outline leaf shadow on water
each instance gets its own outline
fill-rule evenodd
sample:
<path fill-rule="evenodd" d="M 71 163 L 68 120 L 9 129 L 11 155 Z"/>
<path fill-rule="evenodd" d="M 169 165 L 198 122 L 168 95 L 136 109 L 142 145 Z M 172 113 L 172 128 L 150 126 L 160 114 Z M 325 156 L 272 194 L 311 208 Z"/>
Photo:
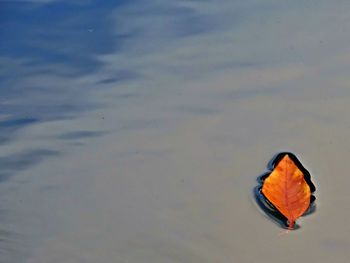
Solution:
<path fill-rule="evenodd" d="M 281 152 L 274 155 L 272 159 L 268 162 L 267 167 L 268 172 L 266 172 L 257 177 L 258 184 L 253 190 L 253 194 L 255 201 L 266 216 L 270 219 L 276 224 L 282 228 L 289 229 L 288 219 L 265 197 L 261 190 L 265 179 L 269 176 L 275 167 L 275 166 L 282 158 L 287 153 L 293 160 L 301 171 L 303 172 L 305 180 L 309 185 L 311 190 L 310 205 L 308 209 L 304 212 L 303 217 L 311 214 L 316 212 L 316 204 L 315 202 L 316 198 L 313 194 L 316 189 L 311 180 L 309 172 L 307 171 L 296 157 L 295 155 L 289 152 Z M 293 229 L 295 230 L 301 228 L 300 224 L 295 223 Z"/>

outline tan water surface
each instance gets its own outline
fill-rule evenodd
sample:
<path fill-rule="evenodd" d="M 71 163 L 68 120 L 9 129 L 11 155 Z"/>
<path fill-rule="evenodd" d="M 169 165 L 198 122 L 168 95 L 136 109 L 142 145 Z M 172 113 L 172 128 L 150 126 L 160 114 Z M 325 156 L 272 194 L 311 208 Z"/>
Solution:
<path fill-rule="evenodd" d="M 348 165 L 350 149 L 349 133 L 350 129 L 350 1 L 160 1 L 156 0 L 98 4 L 99 3 L 53 1 L 1 3 L 6 8 L 8 24 L 13 29 L 27 20 L 15 21 L 14 9 L 34 18 L 44 14 L 49 24 L 34 22 L 22 27 L 29 51 L 20 45 L 15 53 L 6 45 L 0 62 L 4 64 L 2 84 L 7 85 L 0 100 L 2 137 L 0 164 L 0 262 L 53 263 L 93 263 L 252 262 L 329 262 L 338 263 L 348 262 L 350 254 L 350 202 Z M 265 172 L 268 161 L 279 151 L 293 151 L 310 173 L 316 188 L 316 212 L 298 220 L 300 229 L 287 233 L 267 217 L 257 206 L 252 193 L 258 176 Z M 3 35 L 14 42 L 19 33 L 3 29 Z M 45 49 L 51 55 L 43 58 Z"/>

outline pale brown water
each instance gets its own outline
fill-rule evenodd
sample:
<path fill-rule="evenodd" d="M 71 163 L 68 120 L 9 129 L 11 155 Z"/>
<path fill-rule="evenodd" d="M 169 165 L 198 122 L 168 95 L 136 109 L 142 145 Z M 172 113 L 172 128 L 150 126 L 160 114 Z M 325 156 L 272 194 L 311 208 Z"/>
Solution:
<path fill-rule="evenodd" d="M 39 23 L 30 24 L 30 37 L 23 40 L 66 56 L 59 62 L 50 57 L 43 62 L 10 52 L 4 47 L 2 75 L 2 81 L 15 87 L 4 92 L 1 100 L 2 137 L 0 164 L 2 179 L 0 186 L 0 262 L 54 263 L 175 262 L 347 262 L 350 255 L 350 203 L 348 166 L 350 117 L 350 67 L 349 42 L 350 3 L 346 1 L 309 1 L 305 3 L 290 1 L 160 1 L 152 0 L 84 7 L 85 3 L 66 4 L 60 1 L 27 2 L 25 12 L 68 12 L 70 16 L 57 17 L 52 32 L 54 41 L 45 35 L 42 39 L 35 32 L 49 29 Z M 276 152 L 293 151 L 309 171 L 316 186 L 317 212 L 299 220 L 301 228 L 288 234 L 263 215 L 255 203 L 251 192 L 257 184 L 256 177 L 266 171 L 266 164 Z M 19 7 L 14 5 L 5 10 L 12 11 Z M 55 40 L 61 34 L 68 39 Z M 87 40 L 78 35 L 90 34 Z M 5 71 L 11 63 L 12 71 Z"/>

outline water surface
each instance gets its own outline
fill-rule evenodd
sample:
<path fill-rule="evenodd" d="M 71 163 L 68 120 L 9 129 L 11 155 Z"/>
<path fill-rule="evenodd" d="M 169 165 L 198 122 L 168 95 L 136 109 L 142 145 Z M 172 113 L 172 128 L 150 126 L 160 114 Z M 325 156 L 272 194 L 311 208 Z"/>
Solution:
<path fill-rule="evenodd" d="M 347 159 L 350 148 L 348 140 L 350 102 L 349 77 L 350 60 L 349 41 L 350 4 L 346 1 L 189 1 L 101 1 L 28 0 L 24 1 L 0 1 L 0 254 L 1 262 L 51 263 L 62 262 L 86 263 L 133 262 L 346 262 L 350 245 L 348 176 Z M 258 176 L 265 171 L 266 163 L 279 151 L 293 151 L 310 172 L 316 186 L 317 212 L 299 221 L 301 228 L 286 235 L 257 208 L 252 193 Z"/>

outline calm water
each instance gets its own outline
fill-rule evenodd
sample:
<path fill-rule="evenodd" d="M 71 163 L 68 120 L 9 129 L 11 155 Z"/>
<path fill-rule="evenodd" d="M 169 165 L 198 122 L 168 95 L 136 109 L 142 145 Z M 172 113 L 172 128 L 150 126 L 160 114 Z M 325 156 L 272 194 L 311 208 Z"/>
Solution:
<path fill-rule="evenodd" d="M 350 202 L 348 169 L 350 117 L 350 1 L 257 1 L 199 1 L 137 0 L 131 1 L 55 0 L 0 1 L 0 263 L 63 263 L 158 262 L 347 262 L 350 255 Z M 298 221 L 301 228 L 288 234 L 263 215 L 256 205 L 252 193 L 257 177 L 266 171 L 266 164 L 276 152 L 293 151 L 309 171 L 316 186 L 317 212 Z"/>

